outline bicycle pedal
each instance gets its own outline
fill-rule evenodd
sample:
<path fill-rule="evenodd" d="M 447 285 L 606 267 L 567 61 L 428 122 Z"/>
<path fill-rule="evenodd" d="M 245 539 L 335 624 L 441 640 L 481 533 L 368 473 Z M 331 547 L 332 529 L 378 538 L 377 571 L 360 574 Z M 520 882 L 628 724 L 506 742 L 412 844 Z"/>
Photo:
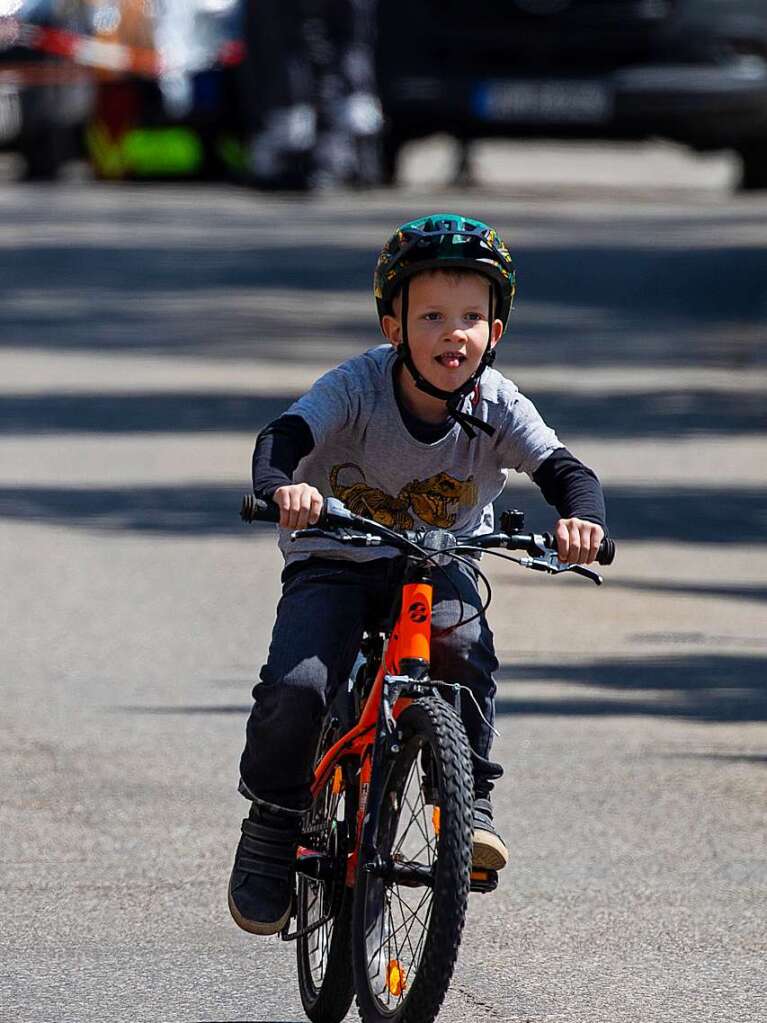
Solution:
<path fill-rule="evenodd" d="M 476 868 L 471 871 L 470 878 L 470 891 L 480 893 L 489 893 L 495 890 L 498 885 L 498 873 L 496 870 L 481 868 Z"/>

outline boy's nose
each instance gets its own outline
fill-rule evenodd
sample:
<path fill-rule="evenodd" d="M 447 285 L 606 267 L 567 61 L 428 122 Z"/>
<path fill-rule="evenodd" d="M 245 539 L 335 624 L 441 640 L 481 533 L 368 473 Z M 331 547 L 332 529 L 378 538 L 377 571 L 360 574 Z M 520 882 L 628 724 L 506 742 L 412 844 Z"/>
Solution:
<path fill-rule="evenodd" d="M 465 340 L 468 336 L 465 326 L 462 324 L 456 324 L 447 329 L 445 333 L 445 340 L 450 341 L 457 339 Z"/>

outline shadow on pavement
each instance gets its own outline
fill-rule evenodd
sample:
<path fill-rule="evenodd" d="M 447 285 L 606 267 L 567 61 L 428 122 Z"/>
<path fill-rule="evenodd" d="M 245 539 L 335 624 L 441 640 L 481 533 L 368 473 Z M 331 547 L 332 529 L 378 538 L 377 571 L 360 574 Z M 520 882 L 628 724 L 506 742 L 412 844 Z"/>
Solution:
<path fill-rule="evenodd" d="M 762 544 L 767 540 L 767 488 L 758 487 L 676 486 L 672 487 L 609 485 L 605 487 L 608 528 L 619 546 L 621 540 L 666 541 L 727 544 L 744 543 Z M 497 509 L 515 507 L 525 511 L 527 528 L 549 530 L 554 526 L 556 511 L 545 502 L 536 487 L 527 487 L 523 490 L 515 485 L 501 496 L 497 503 Z M 701 575 L 706 570 L 702 564 Z"/>
<path fill-rule="evenodd" d="M 573 716 L 650 716 L 725 723 L 767 722 L 767 656 L 695 654 L 667 657 L 622 658 L 574 664 L 544 663 L 503 665 L 496 675 L 497 681 L 511 684 L 496 701 L 496 715 Z M 111 711 L 147 715 L 227 715 L 248 716 L 251 704 L 227 704 L 116 706 Z M 514 697 L 514 682 L 581 685 L 592 691 L 566 697 L 559 695 L 532 700 Z M 601 687 L 610 690 L 609 695 L 596 695 L 593 690 Z M 749 756 L 748 760 L 767 761 L 767 756 Z"/>
<path fill-rule="evenodd" d="M 149 392 L 133 394 L 82 394 L 0 395 L 0 434 L 33 434 L 79 432 L 106 434 L 124 433 L 249 432 L 255 437 L 258 430 L 285 411 L 298 395 L 278 394 L 267 396 L 244 393 L 209 393 Z"/>
<path fill-rule="evenodd" d="M 767 656 L 696 654 L 664 657 L 618 658 L 574 664 L 542 663 L 504 665 L 497 675 L 498 681 L 512 683 L 509 696 L 504 695 L 495 702 L 497 714 L 560 715 L 647 715 L 719 722 L 761 722 L 767 720 Z M 592 693 L 564 698 L 557 696 L 533 700 L 513 697 L 514 681 L 575 684 L 593 688 L 603 687 L 611 692 L 603 698 Z"/>
<path fill-rule="evenodd" d="M 193 485 L 114 487 L 0 487 L 0 518 L 32 522 L 50 522 L 81 528 L 130 531 L 174 535 L 251 535 L 254 529 L 273 528 L 260 526 L 243 527 L 238 515 L 242 494 L 251 488 L 244 474 L 242 485 Z M 642 540 L 763 544 L 767 539 L 767 489 L 702 487 L 681 488 L 611 487 L 608 493 L 608 519 L 612 535 L 619 540 Z M 547 529 L 552 527 L 556 515 L 532 486 L 512 499 L 504 494 L 503 505 L 525 508 L 528 528 Z"/>
<path fill-rule="evenodd" d="M 618 588 L 631 591 L 676 594 L 693 597 L 710 597 L 720 599 L 737 599 L 767 602 L 767 586 L 751 585 L 746 584 L 741 586 L 729 584 L 666 582 L 624 579 L 609 579 L 610 589 Z"/>
<path fill-rule="evenodd" d="M 714 752 L 713 751 L 704 753 L 688 752 L 657 754 L 665 759 L 688 759 L 709 760 L 723 764 L 729 764 L 733 763 L 744 764 L 763 764 L 767 766 L 767 755 Z"/>
<path fill-rule="evenodd" d="M 14 248 L 13 259 L 4 260 L 0 321 L 0 344 L 17 347 L 127 351 L 143 354 L 179 353 L 209 357 L 277 357 L 285 360 L 306 358 L 306 347 L 284 342 L 309 336 L 342 343 L 352 355 L 378 336 L 372 296 L 367 304 L 323 306 L 322 296 L 339 290 L 369 297 L 376 250 L 385 235 L 371 228 L 370 239 L 353 246 L 343 239 L 345 216 L 315 214 L 298 249 L 259 232 L 267 216 L 253 213 L 247 225 L 247 243 L 228 237 L 226 219 L 204 231 L 202 211 L 195 211 L 193 245 L 187 233 L 174 240 L 184 215 L 169 223 L 168 237 L 156 246 L 141 243 L 141 221 L 134 224 L 135 239 L 121 244 L 26 245 Z M 514 251 L 520 267 L 520 313 L 512 322 L 509 364 L 541 363 L 567 366 L 577 348 L 579 366 L 604 365 L 607 344 L 610 363 L 637 366 L 685 364 L 712 365 L 754 364 L 765 360 L 764 347 L 756 342 L 767 301 L 767 249 L 758 246 L 716 245 L 686 236 L 684 247 L 659 248 L 656 241 L 625 243 L 618 222 L 606 244 L 566 247 L 559 241 Z M 252 299 L 271 292 L 271 308 Z M 672 241 L 674 228 L 664 224 L 664 242 Z M 296 309 L 296 298 L 311 301 Z M 92 226 L 94 240 L 103 230 Z"/>
<path fill-rule="evenodd" d="M 0 394 L 0 434 L 36 434 L 56 432 L 94 432 L 98 433 L 147 432 L 234 431 L 255 433 L 268 422 L 278 416 L 298 397 L 298 393 L 280 393 L 267 396 L 243 392 L 171 392 Z M 547 390 L 542 397 L 531 395 L 544 418 L 555 426 L 562 438 L 574 433 L 606 439 L 613 437 L 640 438 L 714 434 L 755 433 L 767 429 L 767 416 L 763 392 L 714 392 L 693 390 L 603 394 L 597 395 Z"/>
<path fill-rule="evenodd" d="M 252 705 L 225 704 L 221 705 L 168 705 L 143 706 L 137 705 L 116 706 L 111 710 L 117 713 L 121 712 L 152 715 L 172 715 L 176 714 L 193 715 L 204 715 L 209 714 L 226 715 L 230 714 L 247 716 L 250 712 Z"/>

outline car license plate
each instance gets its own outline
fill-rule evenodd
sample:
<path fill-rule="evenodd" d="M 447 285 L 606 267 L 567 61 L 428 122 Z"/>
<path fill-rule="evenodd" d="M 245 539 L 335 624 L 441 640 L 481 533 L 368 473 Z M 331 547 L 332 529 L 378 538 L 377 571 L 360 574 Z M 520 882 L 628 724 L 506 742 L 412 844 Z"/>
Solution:
<path fill-rule="evenodd" d="M 22 119 L 21 114 L 21 107 L 18 92 L 14 87 L 0 84 L 0 144 L 14 140 L 20 132 Z"/>
<path fill-rule="evenodd" d="M 485 82 L 475 92 L 475 114 L 487 121 L 514 124 L 603 124 L 611 118 L 613 106 L 612 91 L 605 82 L 593 80 L 547 80 L 522 79 Z"/>

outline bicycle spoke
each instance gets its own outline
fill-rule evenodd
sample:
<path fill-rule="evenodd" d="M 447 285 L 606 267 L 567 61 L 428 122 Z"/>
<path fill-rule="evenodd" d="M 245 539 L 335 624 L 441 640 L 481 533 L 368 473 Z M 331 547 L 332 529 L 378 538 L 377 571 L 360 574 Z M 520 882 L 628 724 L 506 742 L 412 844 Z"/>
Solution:
<path fill-rule="evenodd" d="M 423 816 L 424 824 L 423 832 L 426 838 L 428 848 L 431 849 L 431 839 L 429 821 L 426 811 L 426 803 L 422 791 L 419 790 L 420 807 Z M 433 822 L 432 824 L 432 830 L 433 828 Z"/>
<path fill-rule="evenodd" d="M 418 915 L 418 913 L 429 894 L 424 894 L 417 907 L 413 909 L 405 902 L 400 898 L 399 893 L 395 893 L 400 903 L 400 911 L 404 919 L 404 913 L 401 906 L 406 906 L 410 914 L 413 919 L 406 931 L 405 937 L 411 950 L 413 967 L 417 964 L 416 954 L 410 941 L 410 934 L 416 922 L 420 923 L 422 927 L 422 938 L 419 946 L 422 944 L 428 922 L 431 904 L 430 902 L 425 924 Z"/>
<path fill-rule="evenodd" d="M 373 991 L 379 1001 L 387 1007 L 391 1006 L 392 1000 L 401 1001 L 403 997 L 402 990 L 398 995 L 394 995 L 389 987 L 389 964 L 395 961 L 401 963 L 403 958 L 398 943 L 394 940 L 394 947 L 392 951 L 392 941 L 407 926 L 404 920 L 396 926 L 392 912 L 391 892 L 387 890 L 385 894 L 385 909 L 382 915 L 382 925 L 386 932 L 385 938 L 379 944 L 368 961 L 368 975 L 370 976 L 372 964 L 377 958 L 380 965 L 380 954 L 386 944 L 386 961 L 378 972 L 382 983 L 380 991 Z M 408 938 L 409 930 L 406 930 L 406 936 L 411 952 L 411 963 L 415 963 L 412 945 Z"/>
<path fill-rule="evenodd" d="M 416 823 L 421 834 L 426 842 L 429 843 L 428 824 L 426 817 L 421 808 L 416 809 L 412 804 L 406 795 L 405 799 L 411 814 Z"/>
<path fill-rule="evenodd" d="M 388 979 L 387 974 L 388 964 L 391 960 L 391 935 L 393 928 L 393 922 L 391 916 L 390 900 L 385 889 L 383 910 L 379 917 L 380 923 L 380 933 L 384 936 L 368 958 L 367 974 L 369 978 L 374 979 L 371 975 L 374 962 L 378 959 L 379 966 L 374 975 L 379 977 L 383 985 L 379 991 L 374 991 L 375 996 L 380 999 L 387 994 L 388 986 Z M 380 955 L 384 948 L 386 944 L 386 967 L 380 969 Z"/>
<path fill-rule="evenodd" d="M 415 915 L 418 921 L 423 923 L 417 915 L 426 900 L 430 895 L 430 891 L 425 892 L 414 911 L 393 889 L 386 889 L 386 902 L 390 925 L 389 929 L 384 940 L 382 940 L 373 952 L 369 959 L 369 967 L 386 942 L 388 956 L 390 960 L 391 941 L 404 929 L 409 934 L 416 921 L 410 922 L 409 926 L 401 907 L 406 906 L 409 916 Z M 395 928 L 391 912 L 391 897 L 393 893 L 400 904 L 399 910 L 402 921 Z"/>
<path fill-rule="evenodd" d="M 410 820 L 405 831 L 396 844 L 393 851 L 397 852 L 401 851 L 405 839 L 409 833 L 414 822 L 427 845 L 431 841 L 428 832 L 428 823 L 426 823 L 426 831 L 420 820 L 420 812 L 414 808 L 407 794 L 407 790 L 410 780 L 409 776 L 408 782 L 403 789 L 403 800 L 410 814 Z"/>
<path fill-rule="evenodd" d="M 433 903 L 434 902 L 430 902 L 427 908 L 426 915 L 426 919 L 422 929 L 421 937 L 418 943 L 416 951 L 419 958 L 419 964 L 422 949 L 425 942 L 428 931 Z"/>
<path fill-rule="evenodd" d="M 416 761 L 414 761 L 405 783 L 402 788 L 402 796 L 405 803 L 407 803 L 411 813 L 410 819 L 404 832 L 399 839 L 392 852 L 396 852 L 400 850 L 415 820 L 414 816 L 406 795 L 412 776 L 413 770 L 416 765 Z M 402 805 L 400 805 L 399 814 L 401 820 Z"/>

